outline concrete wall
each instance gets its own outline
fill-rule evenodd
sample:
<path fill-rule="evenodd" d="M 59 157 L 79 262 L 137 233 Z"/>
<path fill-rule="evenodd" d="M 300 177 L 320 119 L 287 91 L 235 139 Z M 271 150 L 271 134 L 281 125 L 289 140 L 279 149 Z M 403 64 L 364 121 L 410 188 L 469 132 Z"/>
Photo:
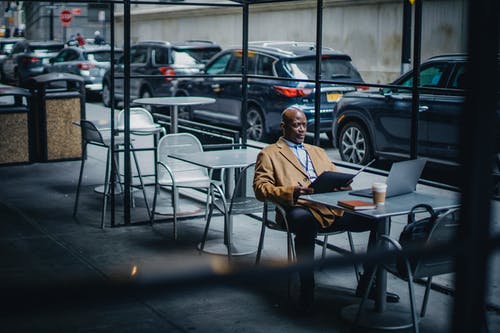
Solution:
<path fill-rule="evenodd" d="M 355 65 L 367 82 L 378 83 L 386 83 L 391 81 L 401 73 L 401 51 L 403 7 L 403 0 L 325 0 L 323 12 L 323 45 L 332 47 L 350 54 Z M 143 5 L 132 8 L 131 41 L 158 39 L 164 40 L 203 39 L 214 40 L 222 46 L 241 45 L 242 37 L 242 12 L 240 8 L 158 5 L 152 6 Z M 250 4 L 249 33 L 249 40 L 280 40 L 315 41 L 316 17 L 316 1 L 292 1 L 269 4 Z M 466 0 L 423 0 L 422 60 L 441 53 L 463 52 L 466 48 Z M 123 16 L 118 7 L 115 19 L 117 44 L 121 46 L 123 42 Z"/>

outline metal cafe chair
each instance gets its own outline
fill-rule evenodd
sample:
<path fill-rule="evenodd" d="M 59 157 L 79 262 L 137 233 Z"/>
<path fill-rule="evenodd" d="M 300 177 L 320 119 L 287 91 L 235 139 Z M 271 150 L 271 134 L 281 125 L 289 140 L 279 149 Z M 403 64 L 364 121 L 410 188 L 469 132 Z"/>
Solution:
<path fill-rule="evenodd" d="M 152 136 L 154 141 L 154 146 L 142 147 L 142 149 L 151 149 L 156 155 L 156 147 L 158 139 L 158 132 L 162 135 L 166 134 L 165 128 L 154 122 L 154 119 L 152 115 L 147 109 L 139 107 L 129 107 L 130 131 L 131 135 L 144 137 L 148 136 Z M 125 124 L 125 110 L 120 110 L 117 116 L 117 126 L 119 129 L 123 129 Z M 140 170 L 137 167 L 138 174 L 134 178 L 139 178 L 140 185 L 132 185 L 135 187 L 144 187 L 145 182 L 143 178 L 144 177 L 155 175 L 147 175 L 141 174 Z M 131 147 L 135 153 L 135 147 L 131 142 Z M 146 203 L 149 215 L 149 208 L 147 202 Z M 134 206 L 136 201 L 131 201 Z"/>
<path fill-rule="evenodd" d="M 255 161 L 242 169 L 240 171 L 230 198 L 227 198 L 224 189 L 216 182 L 212 182 L 210 188 L 211 202 L 202 240 L 201 240 L 199 251 L 203 251 L 207 237 L 210 224 L 214 209 L 220 210 L 224 217 L 225 240 L 228 251 L 229 259 L 232 255 L 231 250 L 231 239 L 232 233 L 231 222 L 231 218 L 236 215 L 257 213 L 262 211 L 263 203 L 257 200 L 253 190 L 252 183 L 255 167 Z"/>
<path fill-rule="evenodd" d="M 296 255 L 292 233 L 289 229 L 284 207 L 275 203 L 266 202 L 264 204 L 263 219 L 256 257 L 256 264 L 260 263 L 261 256 L 264 245 L 265 232 L 267 228 L 277 231 L 286 232 L 287 236 L 287 257 L 289 262 L 292 262 L 296 260 Z M 349 231 L 338 231 L 322 232 L 318 232 L 318 237 L 323 237 L 322 246 L 322 253 L 321 258 L 325 260 L 329 236 L 341 234 L 345 232 L 347 233 L 349 243 L 350 251 L 334 246 L 333 247 L 336 251 L 343 254 L 349 254 L 347 253 L 355 254 L 355 249 L 351 232 Z M 279 215 L 282 219 L 282 223 L 280 223 L 275 219 L 269 218 L 269 212 L 273 210 L 273 206 L 275 208 L 277 216 Z M 357 280 L 359 280 L 359 271 L 357 265 L 354 265 Z"/>
<path fill-rule="evenodd" d="M 129 109 L 130 129 L 132 134 L 137 135 L 151 135 L 155 133 L 153 132 L 144 131 L 144 130 L 158 125 L 154 121 L 152 114 L 146 109 L 141 107 L 130 107 Z M 119 128 L 124 126 L 124 121 L 125 113 L 123 109 L 118 114 L 118 126 Z M 160 130 L 163 136 L 166 134 L 166 130 L 162 127 Z"/>
<path fill-rule="evenodd" d="M 91 121 L 85 120 L 81 120 L 80 123 L 82 134 L 82 159 L 79 176 L 73 213 L 73 216 L 76 216 L 78 207 L 79 197 L 85 163 L 87 156 L 87 145 L 92 145 L 104 148 L 107 150 L 106 166 L 104 179 L 103 202 L 103 206 L 101 216 L 101 228 L 104 228 L 105 219 L 105 215 L 107 208 L 107 199 L 111 192 L 110 186 L 111 174 L 111 163 L 114 163 L 115 170 L 118 170 L 118 161 L 116 155 L 112 157 L 111 140 L 111 131 L 100 131 Z M 123 136 L 115 136 L 115 145 L 124 145 Z M 139 166 L 134 153 L 133 155 L 137 170 L 139 170 Z M 121 187 L 119 175 L 117 175 L 117 180 Z M 146 199 L 144 188 L 143 190 L 144 198 Z"/>
<path fill-rule="evenodd" d="M 404 244 L 400 235 L 400 241 L 392 238 L 386 235 L 382 235 L 379 241 L 379 246 L 386 244 L 400 254 L 389 263 L 383 264 L 384 268 L 393 275 L 399 278 L 407 281 L 410 301 L 411 314 L 414 333 L 419 333 L 419 320 L 416 309 L 414 285 L 414 280 L 426 278 L 425 288 L 420 315 L 420 319 L 425 316 L 433 276 L 450 273 L 454 272 L 454 261 L 452 257 L 439 253 L 439 254 L 423 256 L 414 256 L 410 257 L 404 253 L 404 249 L 415 248 L 415 241 Z M 414 221 L 414 214 L 422 207 L 427 209 L 434 217 L 426 232 L 426 236 L 418 240 L 418 245 L 422 248 L 448 244 L 455 238 L 458 230 L 458 215 L 459 209 L 452 209 L 444 212 L 434 213 L 432 209 L 426 205 L 416 205 L 410 214 L 408 227 L 412 223 L 417 223 L 420 221 Z M 379 265 L 377 265 L 371 274 L 368 287 L 359 306 L 354 325 L 357 326 L 361 317 L 362 311 L 372 285 L 375 278 L 375 274 Z M 420 235 L 424 230 L 421 225 L 416 230 Z"/>
<path fill-rule="evenodd" d="M 196 165 L 172 158 L 168 155 L 175 153 L 194 153 L 204 151 L 201 142 L 194 135 L 187 133 L 166 134 L 161 138 L 158 144 L 157 151 L 158 160 L 157 165 L 157 182 L 155 187 L 151 219 L 152 224 L 156 214 L 166 215 L 157 209 L 157 205 L 160 195 L 160 189 L 165 188 L 171 190 L 172 213 L 167 215 L 173 215 L 173 231 L 174 239 L 177 239 L 177 232 L 178 198 L 178 188 L 184 188 L 201 189 L 207 192 L 206 210 L 208 209 L 209 201 L 209 194 L 211 179 L 207 169 Z"/>

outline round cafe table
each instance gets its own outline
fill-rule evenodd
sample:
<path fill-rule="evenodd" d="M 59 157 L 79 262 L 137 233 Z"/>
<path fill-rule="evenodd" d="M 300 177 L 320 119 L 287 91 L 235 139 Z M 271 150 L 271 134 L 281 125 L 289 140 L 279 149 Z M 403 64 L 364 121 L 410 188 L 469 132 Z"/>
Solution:
<path fill-rule="evenodd" d="M 190 96 L 175 96 L 173 97 L 161 97 L 141 98 L 133 100 L 134 103 L 138 104 L 156 106 L 169 106 L 171 107 L 170 111 L 171 123 L 170 129 L 172 133 L 178 133 L 178 106 L 187 106 L 209 104 L 214 103 L 215 99 L 206 97 Z"/>

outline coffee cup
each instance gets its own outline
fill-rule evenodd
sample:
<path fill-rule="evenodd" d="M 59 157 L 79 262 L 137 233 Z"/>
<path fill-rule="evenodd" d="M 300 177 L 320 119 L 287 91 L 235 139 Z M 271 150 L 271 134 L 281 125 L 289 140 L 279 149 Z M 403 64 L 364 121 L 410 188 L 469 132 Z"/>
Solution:
<path fill-rule="evenodd" d="M 387 184 L 385 183 L 377 182 L 372 184 L 373 202 L 377 205 L 384 205 L 385 203 Z"/>

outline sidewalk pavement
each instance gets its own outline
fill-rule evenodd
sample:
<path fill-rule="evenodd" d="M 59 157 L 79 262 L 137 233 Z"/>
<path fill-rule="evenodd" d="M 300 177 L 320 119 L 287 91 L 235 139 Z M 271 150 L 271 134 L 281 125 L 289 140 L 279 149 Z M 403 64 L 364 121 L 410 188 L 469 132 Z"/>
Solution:
<path fill-rule="evenodd" d="M 100 229 L 101 197 L 93 192 L 93 186 L 102 183 L 105 158 L 97 151 L 90 151 L 78 215 L 73 219 L 72 213 L 80 161 L 71 161 L 0 167 L 0 254 L 0 279 L 5 301 L 0 316 L 4 332 L 69 332 L 264 332 L 348 332 L 351 326 L 339 316 L 341 308 L 360 301 L 353 293 L 356 283 L 353 267 L 327 267 L 317 272 L 316 311 L 311 317 L 299 317 L 293 312 L 287 297 L 287 274 L 262 275 L 258 271 L 237 275 L 238 279 L 225 279 L 228 268 L 226 257 L 200 253 L 195 249 L 203 232 L 204 220 L 201 216 L 182 220 L 179 224 L 177 241 L 172 240 L 172 223 L 148 224 L 146 212 L 139 192 L 135 194 L 136 208 L 132 209 L 132 225 Z M 450 332 L 453 297 L 432 290 L 427 314 L 420 324 L 421 332 Z M 286 260 L 286 242 L 284 233 L 267 230 L 262 264 L 279 268 Z M 261 223 L 258 219 L 242 216 L 235 218 L 235 232 L 257 246 Z M 497 254 L 491 262 L 488 302 L 498 309 L 500 304 L 498 271 L 500 258 Z M 389 276 L 388 289 L 401 295 L 400 305 L 409 310 L 406 283 Z M 217 216 L 211 225 L 209 239 L 221 239 L 223 234 L 222 217 Z M 487 316 L 490 333 L 500 331 L 500 317 L 497 311 L 488 311 Z M 256 254 L 234 258 L 235 267 L 244 269 L 252 266 Z M 365 187 L 381 176 L 363 174 L 356 178 L 356 187 Z M 363 251 L 367 241 L 367 233 L 354 234 L 356 250 Z M 348 248 L 346 234 L 340 234 L 329 239 L 335 245 Z M 396 236 L 405 223 L 404 218 L 393 219 L 391 234 Z M 437 283 L 453 288 L 453 274 L 435 278 Z M 499 204 L 494 202 L 494 230 L 499 230 Z M 121 199 L 117 196 L 117 220 L 122 218 Z M 417 286 L 417 304 L 422 301 L 423 287 Z M 135 289 L 126 288 L 129 281 L 135 282 Z M 152 200 L 152 188 L 148 188 L 148 198 Z M 340 256 L 328 250 L 328 257 Z M 380 332 L 362 328 L 362 332 Z M 320 256 L 321 250 L 318 246 L 316 256 Z"/>

